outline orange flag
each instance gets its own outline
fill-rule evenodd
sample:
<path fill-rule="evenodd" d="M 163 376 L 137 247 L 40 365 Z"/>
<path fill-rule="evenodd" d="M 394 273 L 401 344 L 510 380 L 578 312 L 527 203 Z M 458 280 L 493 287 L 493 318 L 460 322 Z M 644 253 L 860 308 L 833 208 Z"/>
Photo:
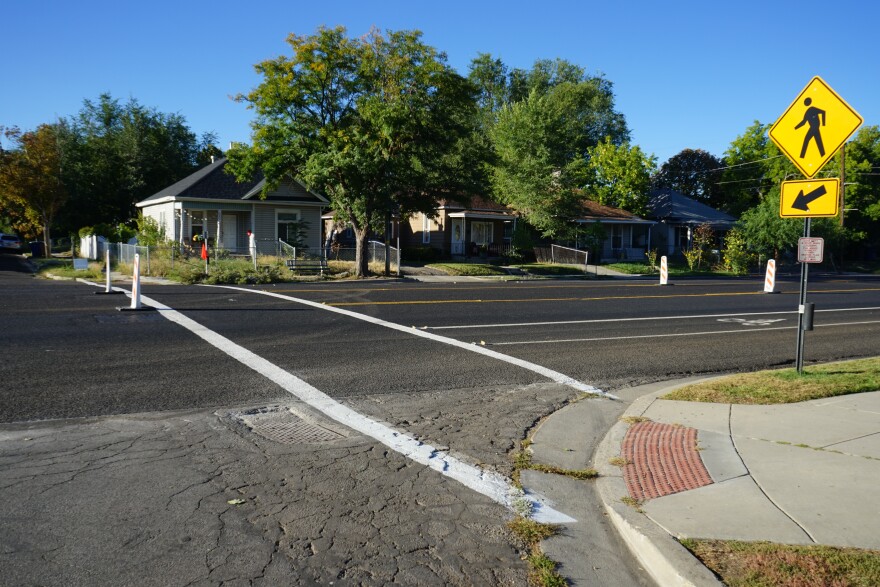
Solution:
<path fill-rule="evenodd" d="M 203 242 L 201 252 L 201 257 L 202 259 L 207 261 L 208 259 L 208 250 L 206 242 Z"/>

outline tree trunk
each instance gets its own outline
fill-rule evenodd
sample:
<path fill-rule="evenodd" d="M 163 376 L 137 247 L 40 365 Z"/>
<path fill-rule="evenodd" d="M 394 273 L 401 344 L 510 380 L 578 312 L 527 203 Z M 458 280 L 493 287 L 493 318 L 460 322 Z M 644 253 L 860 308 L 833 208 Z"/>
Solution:
<path fill-rule="evenodd" d="M 43 232 L 44 246 L 44 258 L 48 258 L 51 257 L 51 253 L 50 242 L 51 242 L 50 227 L 48 221 L 44 220 Z"/>
<path fill-rule="evenodd" d="M 368 276 L 369 272 L 367 252 L 367 244 L 369 231 L 367 227 L 360 230 L 355 229 L 356 245 L 355 274 L 356 278 L 363 278 Z"/>

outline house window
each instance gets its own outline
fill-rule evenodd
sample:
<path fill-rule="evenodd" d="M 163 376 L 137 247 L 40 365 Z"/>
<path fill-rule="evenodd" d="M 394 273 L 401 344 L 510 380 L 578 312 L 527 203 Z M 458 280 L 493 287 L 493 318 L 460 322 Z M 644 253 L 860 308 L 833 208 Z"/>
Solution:
<path fill-rule="evenodd" d="M 472 242 L 479 246 L 484 245 L 488 245 L 492 240 L 492 224 L 488 222 L 471 222 L 471 238 Z"/>
<path fill-rule="evenodd" d="M 505 221 L 503 231 L 503 239 L 504 243 L 509 244 L 512 240 L 514 229 L 514 221 Z"/>
<path fill-rule="evenodd" d="M 288 244 L 296 246 L 302 240 L 303 234 L 303 227 L 300 221 L 300 212 L 297 210 L 287 210 L 283 211 L 276 211 L 277 237 L 278 238 Z"/>
<path fill-rule="evenodd" d="M 690 229 L 686 226 L 675 226 L 675 237 L 678 248 L 682 250 L 686 250 L 689 248 L 690 240 Z"/>
<path fill-rule="evenodd" d="M 611 237 L 612 249 L 618 250 L 623 248 L 623 225 L 612 225 L 612 233 Z"/>
<path fill-rule="evenodd" d="M 430 244 L 431 240 L 431 234 L 430 219 L 427 214 L 422 214 L 422 244 Z"/>
<path fill-rule="evenodd" d="M 197 216 L 191 216 L 191 228 L 190 241 L 194 240 L 196 236 L 204 235 L 204 217 L 201 215 Z"/>

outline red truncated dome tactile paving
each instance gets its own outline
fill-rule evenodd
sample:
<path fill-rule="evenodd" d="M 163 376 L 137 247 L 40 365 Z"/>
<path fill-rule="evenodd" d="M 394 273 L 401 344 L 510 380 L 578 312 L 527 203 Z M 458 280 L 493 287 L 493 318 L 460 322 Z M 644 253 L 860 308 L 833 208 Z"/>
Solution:
<path fill-rule="evenodd" d="M 708 485 L 713 482 L 700 457 L 696 445 L 697 433 L 696 429 L 653 422 L 641 422 L 631 426 L 624 439 L 622 446 L 622 456 L 628 463 L 623 469 L 624 477 L 630 496 L 638 500 L 655 498 Z"/>

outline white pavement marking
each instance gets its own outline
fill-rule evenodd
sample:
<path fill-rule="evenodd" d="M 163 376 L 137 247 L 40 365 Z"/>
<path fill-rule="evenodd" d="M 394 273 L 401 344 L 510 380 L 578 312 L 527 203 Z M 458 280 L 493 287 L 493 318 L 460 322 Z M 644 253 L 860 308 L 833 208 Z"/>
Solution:
<path fill-rule="evenodd" d="M 541 375 L 555 382 L 571 387 L 579 391 L 612 399 L 620 399 L 615 396 L 556 371 L 537 364 L 488 349 L 481 345 L 470 343 L 424 331 L 413 327 L 408 327 L 348 310 L 331 306 L 321 303 L 267 291 L 229 286 L 214 285 L 205 287 L 214 287 L 264 295 L 295 302 L 322 310 L 336 313 L 409 334 L 460 348 L 472 352 L 484 355 L 514 365 Z"/>
<path fill-rule="evenodd" d="M 663 316 L 578 320 L 535 322 L 511 323 L 481 324 L 455 325 L 425 327 L 429 330 L 444 330 L 498 328 L 513 327 L 546 326 L 577 324 L 586 324 L 616 322 L 630 322 L 693 319 L 716 318 L 747 316 L 778 315 L 797 314 L 796 310 L 791 311 L 759 312 L 680 316 Z M 861 308 L 821 309 L 817 309 L 815 313 L 826 312 L 871 311 L 880 310 L 880 306 Z"/>
<path fill-rule="evenodd" d="M 755 329 L 740 329 L 734 330 L 676 333 L 606 337 L 525 341 L 515 341 L 487 343 L 492 346 L 527 345 L 584 342 L 592 342 L 657 338 L 715 335 L 724 334 L 731 334 L 754 333 Z M 858 325 L 880 324 L 880 321 L 862 321 L 856 322 L 821 324 L 815 324 L 813 328 L 819 328 Z M 796 329 L 798 326 L 792 326 L 760 328 L 760 332 L 776 330 Z"/>
<path fill-rule="evenodd" d="M 433 447 L 375 421 L 338 402 L 303 380 L 166 305 L 146 296 L 141 296 L 143 302 L 159 311 L 160 315 L 188 330 L 210 344 L 278 385 L 305 403 L 333 419 L 379 442 L 406 457 L 457 481 L 467 487 L 514 511 L 518 500 L 526 500 L 531 506 L 533 520 L 548 523 L 573 523 L 578 521 L 550 507 L 540 495 L 524 494 L 500 474 L 469 464 Z M 99 284 L 84 280 L 79 280 L 94 287 Z M 130 296 L 132 292 L 119 288 L 114 288 Z"/>

